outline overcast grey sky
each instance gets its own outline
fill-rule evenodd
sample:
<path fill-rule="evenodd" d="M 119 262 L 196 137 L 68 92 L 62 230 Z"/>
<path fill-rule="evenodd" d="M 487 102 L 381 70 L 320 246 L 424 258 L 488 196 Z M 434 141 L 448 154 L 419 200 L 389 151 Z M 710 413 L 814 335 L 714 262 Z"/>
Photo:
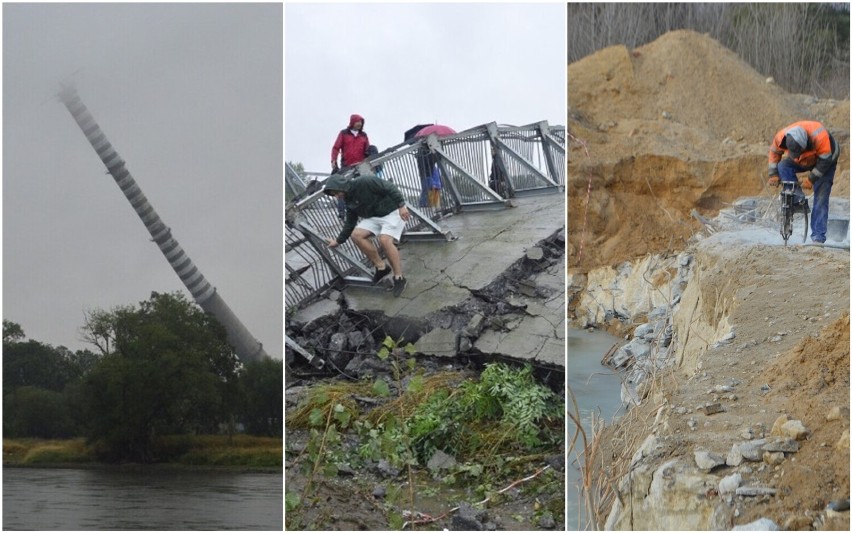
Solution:
<path fill-rule="evenodd" d="M 547 119 L 552 125 L 564 125 L 566 112 L 566 7 L 564 3 L 478 4 L 349 4 L 285 4 L 285 160 L 303 163 L 308 171 L 330 172 L 331 148 L 338 132 L 347 126 L 350 114 L 357 113 L 365 117 L 365 131 L 380 151 L 403 141 L 404 131 L 419 123 L 442 123 L 459 131 L 493 121 L 502 124 L 523 125 Z"/>
<path fill-rule="evenodd" d="M 175 238 L 271 356 L 282 357 L 282 200 L 282 4 L 149 4 L 4 4 L 3 9 L 3 318 L 20 323 L 29 338 L 74 349 L 86 347 L 79 336 L 85 311 L 139 303 L 155 291 L 189 295 L 66 109 L 54 97 L 62 81 L 74 80 L 81 97 Z"/>

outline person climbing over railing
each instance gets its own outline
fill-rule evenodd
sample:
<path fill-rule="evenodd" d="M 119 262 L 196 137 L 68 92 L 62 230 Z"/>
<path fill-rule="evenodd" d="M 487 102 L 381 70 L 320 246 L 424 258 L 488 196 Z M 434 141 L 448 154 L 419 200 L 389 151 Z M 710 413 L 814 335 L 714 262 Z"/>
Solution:
<path fill-rule="evenodd" d="M 400 240 L 405 223 L 410 217 L 404 198 L 398 188 L 391 182 L 383 180 L 372 174 L 366 174 L 348 180 L 336 174 L 329 177 L 324 186 L 324 193 L 344 202 L 346 207 L 346 215 L 342 229 L 336 239 L 327 239 L 327 245 L 331 248 L 337 247 L 351 237 L 353 242 L 373 264 L 376 270 L 372 280 L 376 285 L 393 271 L 393 292 L 395 297 L 399 297 L 407 285 L 407 281 L 403 274 L 401 258 L 396 245 Z M 386 265 L 372 240 L 376 235 L 391 265 Z"/>

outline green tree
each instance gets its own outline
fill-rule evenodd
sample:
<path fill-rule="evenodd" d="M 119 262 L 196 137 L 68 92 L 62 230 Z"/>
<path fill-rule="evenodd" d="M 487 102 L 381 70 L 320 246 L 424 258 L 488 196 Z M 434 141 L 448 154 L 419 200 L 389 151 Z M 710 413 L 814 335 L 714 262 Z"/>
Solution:
<path fill-rule="evenodd" d="M 66 358 L 64 351 L 34 340 L 29 340 L 24 342 L 3 342 L 3 382 L 4 390 L 8 391 L 17 387 L 28 386 L 39 387 L 61 393 L 67 383 L 72 380 L 71 362 Z"/>
<path fill-rule="evenodd" d="M 242 400 L 240 419 L 244 424 L 248 433 L 257 435 L 274 436 L 282 436 L 283 418 L 283 361 L 268 358 L 258 361 L 253 361 L 246 364 L 240 376 L 240 385 Z"/>
<path fill-rule="evenodd" d="M 74 436 L 75 425 L 64 394 L 59 392 L 31 386 L 24 386 L 13 389 L 4 396 L 3 427 L 4 437 L 65 438 Z"/>
<path fill-rule="evenodd" d="M 291 166 L 295 172 L 301 176 L 305 175 L 305 171 L 303 163 L 299 162 L 287 162 L 287 164 Z"/>
<path fill-rule="evenodd" d="M 16 323 L 4 320 L 3 359 L 3 384 L 4 388 L 3 419 L 4 434 L 11 437 L 34 437 L 43 438 L 68 437 L 76 435 L 77 421 L 80 417 L 75 395 L 68 392 L 77 386 L 81 378 L 92 367 L 98 356 L 87 350 L 72 352 L 64 346 L 55 347 L 33 340 L 24 341 L 25 335 L 21 326 Z"/>
<path fill-rule="evenodd" d="M 14 342 L 22 340 L 25 336 L 23 329 L 19 324 L 3 319 L 3 341 L 4 345 L 7 343 Z"/>
<path fill-rule="evenodd" d="M 104 460 L 127 461 L 154 462 L 153 445 L 156 437 L 169 434 L 213 433 L 221 422 L 228 421 L 237 407 L 233 392 L 237 378 L 238 361 L 232 347 L 227 344 L 225 330 L 212 316 L 205 313 L 179 293 L 161 294 L 153 292 L 150 299 L 134 307 L 119 307 L 109 313 L 97 312 L 88 315 L 84 331 L 104 355 L 84 378 L 81 391 L 82 405 L 87 423 L 86 434 Z"/>

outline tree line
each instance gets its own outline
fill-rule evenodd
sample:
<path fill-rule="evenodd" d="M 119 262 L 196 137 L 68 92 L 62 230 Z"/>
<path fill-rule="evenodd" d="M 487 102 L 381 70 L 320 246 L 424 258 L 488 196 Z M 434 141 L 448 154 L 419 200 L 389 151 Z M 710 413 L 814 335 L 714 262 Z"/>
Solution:
<path fill-rule="evenodd" d="M 707 34 L 737 54 L 761 74 L 773 77 L 779 85 L 789 92 L 808 94 L 821 98 L 848 99 L 850 74 L 849 3 L 652 3 L 569 3 L 567 16 L 568 64 L 606 47 L 618 44 L 633 48 L 649 43 L 668 31 L 688 29 Z M 737 80 L 730 80 L 733 88 Z"/>
<path fill-rule="evenodd" d="M 152 293 L 150 298 L 136 305 L 88 312 L 82 330 L 83 339 L 94 348 L 73 351 L 27 338 L 21 325 L 3 320 L 3 431 L 6 438 L 56 438 L 85 437 L 101 460 L 148 462 L 160 460 L 155 451 L 157 439 L 164 436 L 244 432 L 255 435 L 281 436 L 283 421 L 283 362 L 270 359 L 241 363 L 227 341 L 223 326 L 179 293 L 167 294 Z"/>

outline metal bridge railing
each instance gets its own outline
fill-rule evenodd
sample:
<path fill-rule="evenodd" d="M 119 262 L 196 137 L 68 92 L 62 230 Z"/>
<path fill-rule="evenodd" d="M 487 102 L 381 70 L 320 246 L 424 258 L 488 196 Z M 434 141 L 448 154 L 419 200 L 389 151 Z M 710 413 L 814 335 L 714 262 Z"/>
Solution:
<path fill-rule="evenodd" d="M 353 178 L 359 174 L 374 173 L 393 182 L 403 195 L 412 215 L 403 232 L 402 240 L 454 240 L 453 234 L 441 230 L 436 222 L 451 213 L 483 209 L 497 209 L 505 207 L 507 199 L 514 196 L 562 192 L 565 182 L 565 128 L 541 122 L 519 127 L 486 124 L 445 137 L 429 136 L 410 140 L 388 149 L 353 168 L 341 169 L 343 177 Z M 288 308 L 301 308 L 341 283 L 371 284 L 372 266 L 363 254 L 349 241 L 333 249 L 327 247 L 324 240 L 336 237 L 343 224 L 337 217 L 336 201 L 322 194 L 321 183 L 329 175 L 320 173 L 298 173 L 288 163 L 285 173 L 287 201 L 285 241 L 285 265 L 287 273 L 286 303 Z M 441 186 L 438 202 L 430 201 L 428 192 L 432 187 L 432 173 L 438 169 Z"/>

